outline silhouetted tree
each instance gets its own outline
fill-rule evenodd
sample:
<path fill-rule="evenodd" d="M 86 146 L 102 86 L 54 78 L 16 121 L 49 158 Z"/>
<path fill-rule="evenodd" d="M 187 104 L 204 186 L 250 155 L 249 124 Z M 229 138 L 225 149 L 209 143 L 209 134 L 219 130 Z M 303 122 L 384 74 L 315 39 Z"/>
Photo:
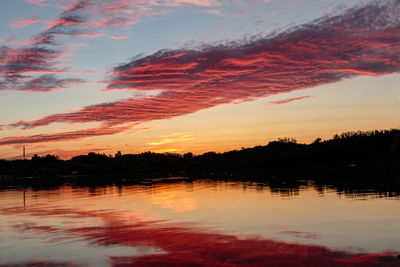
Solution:
<path fill-rule="evenodd" d="M 191 153 L 187 153 L 182 156 L 175 154 L 163 154 L 148 152 L 137 154 L 117 154 L 115 158 L 109 155 L 92 152 L 87 154 L 74 157 L 70 160 L 64 161 L 53 155 L 39 156 L 35 153 L 31 160 L 24 161 L 20 160 L 9 161 L 5 160 L 0 161 L 0 175 L 22 176 L 72 174 L 77 173 L 84 175 L 133 174 L 142 175 L 152 173 L 158 173 L 158 175 L 180 175 L 184 173 L 196 173 L 227 172 L 231 173 L 267 171 L 271 173 L 294 172 L 300 173 L 311 172 L 325 173 L 327 169 L 346 171 L 347 166 L 353 166 L 351 171 L 356 171 L 356 166 L 373 167 L 381 167 L 387 170 L 400 172 L 400 129 L 362 132 L 346 132 L 324 141 L 320 138 L 315 139 L 311 144 L 300 144 L 293 138 L 280 138 L 263 146 L 256 146 L 252 148 L 243 148 L 222 153 L 210 152 L 195 156 Z"/>

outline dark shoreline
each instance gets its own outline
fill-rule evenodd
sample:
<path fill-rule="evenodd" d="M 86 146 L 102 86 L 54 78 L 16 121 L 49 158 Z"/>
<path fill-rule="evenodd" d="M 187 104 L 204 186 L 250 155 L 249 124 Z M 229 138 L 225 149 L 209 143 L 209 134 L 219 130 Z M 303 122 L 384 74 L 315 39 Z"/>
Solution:
<path fill-rule="evenodd" d="M 84 155 L 77 156 L 69 160 L 60 160 L 54 155 L 40 156 L 36 155 L 29 160 L 0 160 L 0 188 L 12 186 L 47 187 L 57 186 L 67 183 L 92 187 L 113 184 L 145 183 L 157 178 L 184 177 L 188 180 L 237 180 L 249 182 L 270 183 L 279 185 L 290 184 L 300 180 L 312 180 L 315 184 L 332 185 L 338 188 L 360 188 L 364 190 L 374 190 L 378 192 L 400 194 L 400 129 L 380 131 L 342 133 L 329 140 L 322 141 L 319 137 L 312 144 L 299 144 L 293 139 L 286 138 L 271 142 L 264 146 L 259 146 L 221 153 L 210 152 L 199 155 L 188 153 L 183 155 L 173 154 L 160 154 L 149 152 L 138 154 L 125 154 L 117 153 L 115 157 L 102 154 L 91 153 Z"/>

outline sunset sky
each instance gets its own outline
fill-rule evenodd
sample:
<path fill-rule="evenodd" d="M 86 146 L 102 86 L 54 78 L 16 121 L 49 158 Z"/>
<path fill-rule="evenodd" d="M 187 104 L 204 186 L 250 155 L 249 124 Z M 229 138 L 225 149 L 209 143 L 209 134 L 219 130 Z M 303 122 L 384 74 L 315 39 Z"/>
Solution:
<path fill-rule="evenodd" d="M 184 153 L 191 151 L 198 154 L 210 151 L 218 152 L 265 144 L 280 137 L 294 137 L 300 142 L 312 142 L 316 137 L 330 138 L 336 133 L 348 131 L 399 128 L 400 121 L 400 0 L 365 1 L 357 0 L 62 0 L 1 0 L 0 24 L 0 158 L 19 158 L 22 153 L 22 146 L 26 146 L 27 156 L 53 154 L 65 158 L 90 152 L 114 154 L 118 151 L 124 153 L 138 153 L 146 151 Z"/>

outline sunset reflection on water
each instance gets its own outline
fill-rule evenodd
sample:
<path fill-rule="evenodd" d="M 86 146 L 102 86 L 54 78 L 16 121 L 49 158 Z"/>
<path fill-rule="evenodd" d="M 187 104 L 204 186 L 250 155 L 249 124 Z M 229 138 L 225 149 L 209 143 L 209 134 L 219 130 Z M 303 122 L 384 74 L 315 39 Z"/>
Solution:
<path fill-rule="evenodd" d="M 29 189 L 9 189 L 0 191 L 0 265 L 34 264 L 53 264 L 110 266 L 141 265 L 165 266 L 222 265 L 226 266 L 305 265 L 368 265 L 372 264 L 397 266 L 399 262 L 394 256 L 400 251 L 400 234 L 398 230 L 400 215 L 397 211 L 400 203 L 397 198 L 382 198 L 372 193 L 349 197 L 327 189 L 321 191 L 310 185 L 280 192 L 266 185 L 238 182 L 193 181 L 180 181 L 171 183 L 161 182 L 146 185 L 108 186 L 93 188 L 66 185 L 58 188 L 37 190 Z"/>

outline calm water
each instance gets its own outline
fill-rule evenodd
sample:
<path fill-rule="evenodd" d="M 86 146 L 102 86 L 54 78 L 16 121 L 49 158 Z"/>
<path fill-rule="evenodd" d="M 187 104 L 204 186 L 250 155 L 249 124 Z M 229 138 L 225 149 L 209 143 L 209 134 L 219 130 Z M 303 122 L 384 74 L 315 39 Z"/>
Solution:
<path fill-rule="evenodd" d="M 222 182 L 204 181 L 190 182 L 180 181 L 172 183 L 161 182 L 154 184 L 122 186 L 109 186 L 98 188 L 75 187 L 67 185 L 54 189 L 38 190 L 15 188 L 0 191 L 0 265 L 59 264 L 84 266 L 88 265 L 103 266 L 147 265 L 160 266 L 181 264 L 181 266 L 204 265 L 275 265 L 280 266 L 301 263 L 305 265 L 378 264 L 398 267 L 400 261 L 393 257 L 400 253 L 400 201 L 398 197 L 386 197 L 369 191 L 359 194 L 341 194 L 333 189 L 321 188 L 317 189 L 309 183 L 294 189 L 276 190 L 267 185 L 238 182 Z"/>

